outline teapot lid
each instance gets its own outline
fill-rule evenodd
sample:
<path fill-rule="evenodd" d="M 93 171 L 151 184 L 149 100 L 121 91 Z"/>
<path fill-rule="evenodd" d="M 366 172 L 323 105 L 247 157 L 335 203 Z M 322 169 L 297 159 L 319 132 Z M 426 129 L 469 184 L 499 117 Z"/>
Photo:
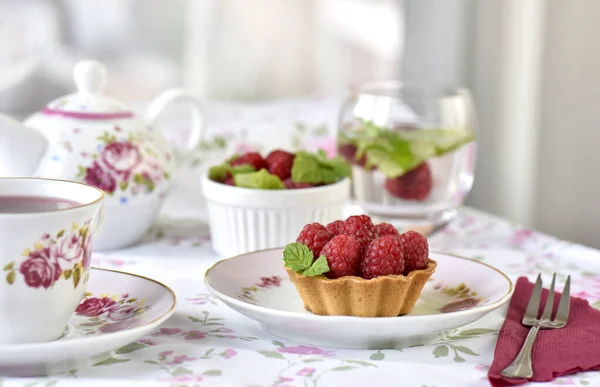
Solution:
<path fill-rule="evenodd" d="M 133 112 L 123 103 L 107 96 L 103 93 L 103 89 L 106 83 L 107 75 L 107 69 L 102 63 L 91 60 L 77 62 L 74 68 L 73 75 L 78 91 L 74 93 L 61 97 L 47 104 L 42 112 L 46 115 L 57 115 L 70 118 L 83 119 L 94 119 L 96 120 L 130 118 L 134 116 Z"/>

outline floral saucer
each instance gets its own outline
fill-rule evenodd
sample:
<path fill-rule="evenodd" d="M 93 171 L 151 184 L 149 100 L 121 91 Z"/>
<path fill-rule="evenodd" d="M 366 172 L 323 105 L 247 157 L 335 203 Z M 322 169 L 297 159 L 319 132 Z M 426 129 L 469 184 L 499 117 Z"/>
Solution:
<path fill-rule="evenodd" d="M 513 293 L 513 284 L 507 276 L 496 268 L 474 260 L 443 253 L 429 254 L 438 264 L 435 272 L 425 286 L 419 300 L 410 314 L 404 316 L 368 318 L 345 316 L 322 316 L 313 314 L 305 310 L 301 299 L 286 273 L 282 259 L 283 249 L 271 249 L 250 253 L 219 261 L 205 273 L 205 283 L 209 291 L 233 309 L 255 321 L 267 332 L 285 339 L 312 345 L 358 349 L 375 349 L 398 348 L 423 344 L 443 338 L 452 330 L 479 319 L 506 303 Z"/>
<path fill-rule="evenodd" d="M 92 268 L 90 274 L 85 297 L 69 321 L 64 334 L 60 339 L 51 342 L 9 345 L 0 345 L 0 376 L 37 376 L 54 374 L 87 367 L 106 360 L 120 348 L 138 339 L 154 330 L 172 315 L 175 309 L 176 297 L 172 290 L 159 282 L 133 274 L 103 269 Z"/>

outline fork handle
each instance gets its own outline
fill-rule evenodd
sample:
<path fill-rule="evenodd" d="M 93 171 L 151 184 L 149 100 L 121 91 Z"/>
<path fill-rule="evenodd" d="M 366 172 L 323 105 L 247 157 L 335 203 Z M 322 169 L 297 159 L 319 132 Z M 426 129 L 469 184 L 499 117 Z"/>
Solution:
<path fill-rule="evenodd" d="M 520 351 L 511 364 L 501 372 L 502 376 L 510 378 L 531 378 L 533 375 L 531 353 L 535 339 L 540 328 L 537 326 L 532 326 L 529 331 L 525 341 Z"/>

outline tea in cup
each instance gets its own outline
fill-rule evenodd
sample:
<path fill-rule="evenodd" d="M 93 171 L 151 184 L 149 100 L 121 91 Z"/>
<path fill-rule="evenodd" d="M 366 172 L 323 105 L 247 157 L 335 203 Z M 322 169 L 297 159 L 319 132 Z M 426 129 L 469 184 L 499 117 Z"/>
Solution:
<path fill-rule="evenodd" d="M 0 345 L 42 342 L 58 339 L 63 333 L 68 321 L 83 297 L 88 279 L 93 241 L 100 230 L 104 219 L 104 192 L 97 188 L 77 182 L 35 178 L 0 178 Z"/>

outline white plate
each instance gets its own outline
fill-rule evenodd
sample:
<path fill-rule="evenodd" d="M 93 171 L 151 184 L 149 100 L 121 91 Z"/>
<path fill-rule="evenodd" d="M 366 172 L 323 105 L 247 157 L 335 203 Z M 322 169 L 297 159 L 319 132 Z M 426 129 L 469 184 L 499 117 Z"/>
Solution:
<path fill-rule="evenodd" d="M 399 348 L 427 343 L 442 338 L 451 330 L 470 323 L 484 316 L 507 302 L 513 293 L 513 284 L 505 274 L 493 267 L 477 261 L 443 253 L 430 253 L 431 258 L 438 262 L 436 270 L 424 288 L 419 300 L 410 314 L 398 317 L 365 318 L 346 316 L 319 316 L 305 310 L 302 301 L 284 269 L 282 257 L 283 249 L 271 249 L 250 253 L 219 261 L 205 273 L 205 282 L 208 290 L 236 311 L 258 322 L 264 330 L 276 336 L 301 343 L 339 348 L 372 349 Z"/>
<path fill-rule="evenodd" d="M 54 374 L 82 368 L 96 364 L 109 358 L 120 348 L 139 339 L 154 330 L 174 313 L 176 302 L 176 295 L 168 287 L 154 280 L 132 274 L 103 269 L 92 268 L 87 288 L 86 296 L 70 320 L 63 336 L 55 341 L 43 343 L 21 344 L 0 346 L 0 376 L 37 376 Z"/>

